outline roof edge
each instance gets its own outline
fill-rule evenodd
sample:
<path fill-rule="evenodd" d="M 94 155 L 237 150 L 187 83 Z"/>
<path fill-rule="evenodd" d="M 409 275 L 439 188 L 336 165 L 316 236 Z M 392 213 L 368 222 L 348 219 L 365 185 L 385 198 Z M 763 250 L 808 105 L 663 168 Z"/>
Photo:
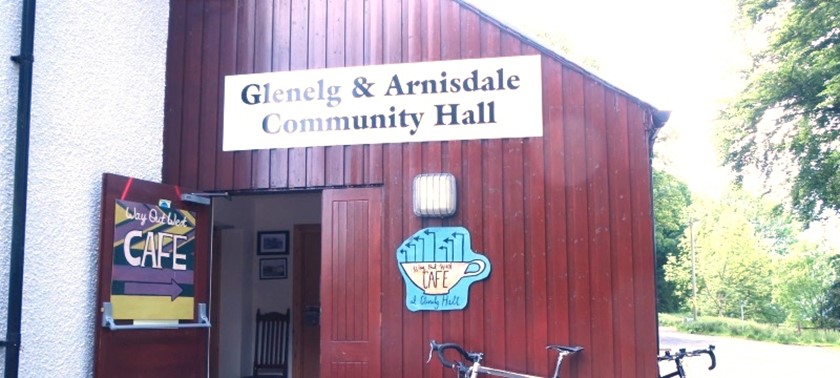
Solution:
<path fill-rule="evenodd" d="M 634 95 L 610 83 L 604 79 L 580 65 L 564 57 L 555 51 L 527 36 L 523 33 L 504 23 L 490 15 L 471 3 L 467 0 L 453 0 L 461 6 L 477 14 L 478 16 L 505 31 L 513 35 L 525 43 L 531 46 L 564 65 L 582 74 L 587 77 L 596 81 L 608 88 L 621 94 L 636 102 L 644 105 L 650 108 L 655 113 L 660 111 L 658 108 Z"/>

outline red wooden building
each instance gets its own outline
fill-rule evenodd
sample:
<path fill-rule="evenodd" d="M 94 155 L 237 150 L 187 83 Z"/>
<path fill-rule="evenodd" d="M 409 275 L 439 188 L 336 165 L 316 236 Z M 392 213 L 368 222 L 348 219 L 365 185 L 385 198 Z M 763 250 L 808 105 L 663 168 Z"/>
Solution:
<path fill-rule="evenodd" d="M 563 365 L 568 377 L 652 377 L 657 375 L 657 340 L 650 163 L 652 142 L 661 123 L 656 109 L 459 0 L 171 0 L 165 114 L 163 188 L 191 188 L 203 193 L 226 193 L 234 198 L 255 194 L 281 197 L 304 193 L 320 196 L 320 228 L 295 228 L 292 238 L 294 254 L 306 243 L 320 252 L 320 272 L 311 273 L 301 258 L 293 261 L 293 377 L 316 376 L 306 365 L 317 357 L 322 377 L 454 377 L 435 362 L 425 364 L 429 340 L 456 342 L 485 353 L 490 365 L 546 376 L 553 367 L 553 356 L 543 348 L 547 344 L 581 345 L 586 349 Z M 224 77 L 237 74 L 512 56 L 541 55 L 543 136 L 537 137 L 222 151 Z M 418 229 L 456 225 L 470 230 L 474 249 L 483 252 L 493 264 L 492 275 L 473 286 L 465 310 L 409 312 L 394 250 Z M 164 375 L 203 376 L 216 374 L 218 339 L 205 329 L 118 332 L 97 327 L 96 375 L 108 376 L 133 369 L 130 356 L 171 355 L 178 357 L 146 368 Z M 450 172 L 457 181 L 457 213 L 442 219 L 417 217 L 412 211 L 412 179 L 420 173 Z M 197 233 L 195 297 L 215 311 L 209 281 L 211 222 L 199 221 Z M 303 307 L 306 296 L 321 295 L 320 343 L 303 353 Z M 106 177 L 106 202 L 129 192 L 125 178 Z M 207 208 L 177 201 L 175 205 L 194 210 L 203 219 L 210 219 Z M 128 195 L 138 201 L 156 201 L 162 195 L 138 191 Z M 108 301 L 110 273 L 103 272 L 100 299 Z M 104 223 L 113 222 L 112 207 L 104 206 Z M 104 226 L 103 251 L 113 241 Z M 104 253 L 101 266 L 112 264 Z"/>

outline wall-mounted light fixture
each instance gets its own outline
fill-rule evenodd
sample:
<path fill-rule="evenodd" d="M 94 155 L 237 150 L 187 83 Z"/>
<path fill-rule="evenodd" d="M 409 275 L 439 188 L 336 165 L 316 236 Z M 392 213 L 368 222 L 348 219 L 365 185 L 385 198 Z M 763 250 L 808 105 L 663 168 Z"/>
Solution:
<path fill-rule="evenodd" d="M 413 210 L 416 216 L 437 217 L 441 218 L 453 215 L 456 210 L 456 181 L 454 176 L 449 173 L 428 173 L 417 175 L 413 181 Z"/>

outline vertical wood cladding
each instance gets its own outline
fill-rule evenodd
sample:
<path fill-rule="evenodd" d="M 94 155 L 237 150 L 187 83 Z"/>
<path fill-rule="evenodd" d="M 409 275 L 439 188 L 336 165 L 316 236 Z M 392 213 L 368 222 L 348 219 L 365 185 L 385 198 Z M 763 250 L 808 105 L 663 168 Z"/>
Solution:
<path fill-rule="evenodd" d="M 569 377 L 630 377 L 655 376 L 657 351 L 654 291 L 649 149 L 652 108 L 555 56 L 541 52 L 534 45 L 454 0 L 171 0 L 164 142 L 163 181 L 204 191 L 315 188 L 372 185 L 384 185 L 382 272 L 382 372 L 403 372 L 405 377 L 446 377 L 439 364 L 424 364 L 428 339 L 457 342 L 486 353 L 488 364 L 545 375 L 552 371 L 553 357 L 542 348 L 547 343 L 583 345 L 586 349 L 563 366 Z M 229 74 L 535 54 L 542 54 L 544 137 L 538 138 L 299 148 L 228 152 L 221 151 L 224 76 Z M 493 262 L 492 277 L 473 286 L 468 307 L 463 311 L 410 313 L 405 309 L 403 285 L 392 250 L 406 237 L 422 227 L 462 225 L 471 230 L 473 246 Z M 410 181 L 418 172 L 453 172 L 458 182 L 458 213 L 445 220 L 418 219 L 411 211 Z"/>

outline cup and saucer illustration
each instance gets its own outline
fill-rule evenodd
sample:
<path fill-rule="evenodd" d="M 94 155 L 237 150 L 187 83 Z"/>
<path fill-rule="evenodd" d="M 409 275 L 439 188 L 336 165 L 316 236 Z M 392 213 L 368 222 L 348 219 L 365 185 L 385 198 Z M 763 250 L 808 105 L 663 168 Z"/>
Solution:
<path fill-rule="evenodd" d="M 489 260 L 484 256 L 472 250 L 469 231 L 462 227 L 436 227 L 423 229 L 406 239 L 397 249 L 397 261 L 406 286 L 406 306 L 411 311 L 430 310 L 437 311 L 462 309 L 466 307 L 469 296 L 469 286 L 474 282 L 487 278 L 491 269 Z"/>

